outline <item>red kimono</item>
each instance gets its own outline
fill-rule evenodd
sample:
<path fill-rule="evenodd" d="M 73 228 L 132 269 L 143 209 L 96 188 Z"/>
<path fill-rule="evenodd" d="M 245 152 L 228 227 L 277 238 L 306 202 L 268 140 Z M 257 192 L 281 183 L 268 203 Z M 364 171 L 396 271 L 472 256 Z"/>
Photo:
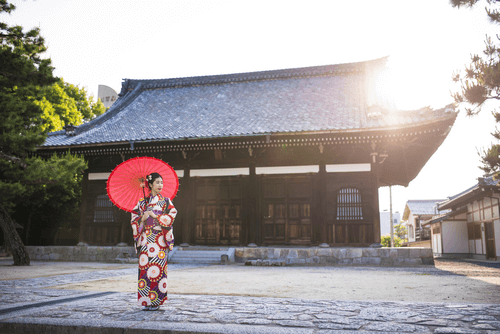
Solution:
<path fill-rule="evenodd" d="M 131 221 L 134 239 L 136 243 L 136 248 L 139 252 L 138 298 L 139 304 L 143 306 L 158 306 L 163 304 L 167 299 L 167 268 L 168 250 L 172 250 L 174 244 L 173 227 L 172 225 L 177 213 L 177 211 L 170 200 L 159 194 L 151 198 L 141 199 L 133 210 Z M 144 212 L 149 210 L 154 212 L 157 216 L 157 219 L 150 218 L 144 223 L 143 228 L 139 228 L 140 224 L 140 220 Z"/>

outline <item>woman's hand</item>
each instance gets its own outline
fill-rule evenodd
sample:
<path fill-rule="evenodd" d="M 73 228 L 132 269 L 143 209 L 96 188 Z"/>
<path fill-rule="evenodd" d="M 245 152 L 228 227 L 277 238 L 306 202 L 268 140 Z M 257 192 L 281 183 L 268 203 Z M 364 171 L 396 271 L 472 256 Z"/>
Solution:
<path fill-rule="evenodd" d="M 154 219 L 157 219 L 158 216 L 155 214 L 153 213 L 155 212 L 150 211 L 146 211 L 149 215 L 151 217 Z"/>
<path fill-rule="evenodd" d="M 151 214 L 151 212 L 149 211 L 145 211 L 141 219 L 141 223 L 142 225 Z"/>

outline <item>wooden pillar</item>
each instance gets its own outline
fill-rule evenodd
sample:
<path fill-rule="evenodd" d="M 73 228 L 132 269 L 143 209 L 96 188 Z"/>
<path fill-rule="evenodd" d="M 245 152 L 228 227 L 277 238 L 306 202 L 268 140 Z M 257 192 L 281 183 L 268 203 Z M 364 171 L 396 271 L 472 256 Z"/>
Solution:
<path fill-rule="evenodd" d="M 85 171 L 82 180 L 81 184 L 82 190 L 82 194 L 80 208 L 80 219 L 79 236 L 79 240 L 78 245 L 84 246 L 87 245 L 86 225 L 86 221 L 85 219 L 88 207 L 87 202 L 88 204 L 88 171 Z"/>
<path fill-rule="evenodd" d="M 322 247 L 329 247 L 328 240 L 328 228 L 327 224 L 328 222 L 327 215 L 326 182 L 326 166 L 324 161 L 320 161 L 319 168 L 317 188 L 318 186 L 318 193 L 317 218 L 317 222 L 320 227 L 321 234 L 319 239 L 321 243 L 319 246 Z"/>
<path fill-rule="evenodd" d="M 258 207 L 257 203 L 258 193 L 258 189 L 255 162 L 251 161 L 249 168 L 249 181 L 248 198 L 247 196 L 249 212 L 247 228 L 248 242 L 249 242 L 248 247 L 255 247 L 258 240 L 258 230 L 260 230 L 257 225 L 258 225 Z"/>
<path fill-rule="evenodd" d="M 131 214 L 129 213 L 124 211 L 117 208 L 114 208 L 114 214 L 117 218 L 120 223 L 120 240 L 117 246 L 127 246 L 127 235 L 132 233 L 131 224 L 130 226 Z"/>
<path fill-rule="evenodd" d="M 371 153 L 371 168 L 372 182 L 373 200 L 372 204 L 373 212 L 373 243 L 370 247 L 382 247 L 381 243 L 380 228 L 380 223 L 379 200 L 378 192 L 379 186 L 379 180 L 380 168 L 378 158 L 378 153 Z"/>
<path fill-rule="evenodd" d="M 193 233 L 192 229 L 194 217 L 192 213 L 194 206 L 191 188 L 190 168 L 187 165 L 184 169 L 184 174 L 182 179 L 182 183 L 181 202 L 182 207 L 177 210 L 181 213 L 179 209 L 183 210 L 181 217 L 182 217 L 181 222 L 182 226 L 181 227 L 182 245 L 186 246 L 193 243 Z"/>

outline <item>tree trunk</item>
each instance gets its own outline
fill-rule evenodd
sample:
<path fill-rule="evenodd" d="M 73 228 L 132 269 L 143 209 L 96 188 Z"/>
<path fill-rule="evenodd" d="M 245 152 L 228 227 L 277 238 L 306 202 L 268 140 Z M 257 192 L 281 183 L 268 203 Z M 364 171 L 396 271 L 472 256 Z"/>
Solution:
<path fill-rule="evenodd" d="M 29 245 L 29 236 L 31 224 L 31 220 L 33 213 L 31 210 L 28 216 L 28 219 L 26 228 L 25 241 L 26 245 Z"/>
<path fill-rule="evenodd" d="M 28 253 L 19 235 L 16 230 L 14 223 L 10 216 L 2 205 L 0 205 L 0 224 L 4 234 L 5 246 L 12 252 L 14 261 L 14 265 L 23 266 L 30 266 L 30 258 Z"/>

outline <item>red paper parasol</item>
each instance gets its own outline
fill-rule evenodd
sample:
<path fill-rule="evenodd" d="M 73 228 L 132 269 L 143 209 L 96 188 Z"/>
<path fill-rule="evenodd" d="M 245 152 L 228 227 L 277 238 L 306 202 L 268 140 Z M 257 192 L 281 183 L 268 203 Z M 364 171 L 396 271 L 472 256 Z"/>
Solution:
<path fill-rule="evenodd" d="M 151 157 L 137 157 L 128 160 L 118 165 L 111 173 L 107 181 L 107 192 L 110 199 L 118 208 L 130 212 L 134 209 L 140 199 L 144 197 L 143 189 L 146 191 L 146 196 L 149 196 L 149 190 L 146 184 L 146 176 L 154 172 L 158 173 L 162 176 L 163 182 L 163 187 L 161 194 L 165 197 L 172 199 L 175 197 L 178 190 L 179 183 L 177 175 L 173 168 L 162 160 Z"/>

